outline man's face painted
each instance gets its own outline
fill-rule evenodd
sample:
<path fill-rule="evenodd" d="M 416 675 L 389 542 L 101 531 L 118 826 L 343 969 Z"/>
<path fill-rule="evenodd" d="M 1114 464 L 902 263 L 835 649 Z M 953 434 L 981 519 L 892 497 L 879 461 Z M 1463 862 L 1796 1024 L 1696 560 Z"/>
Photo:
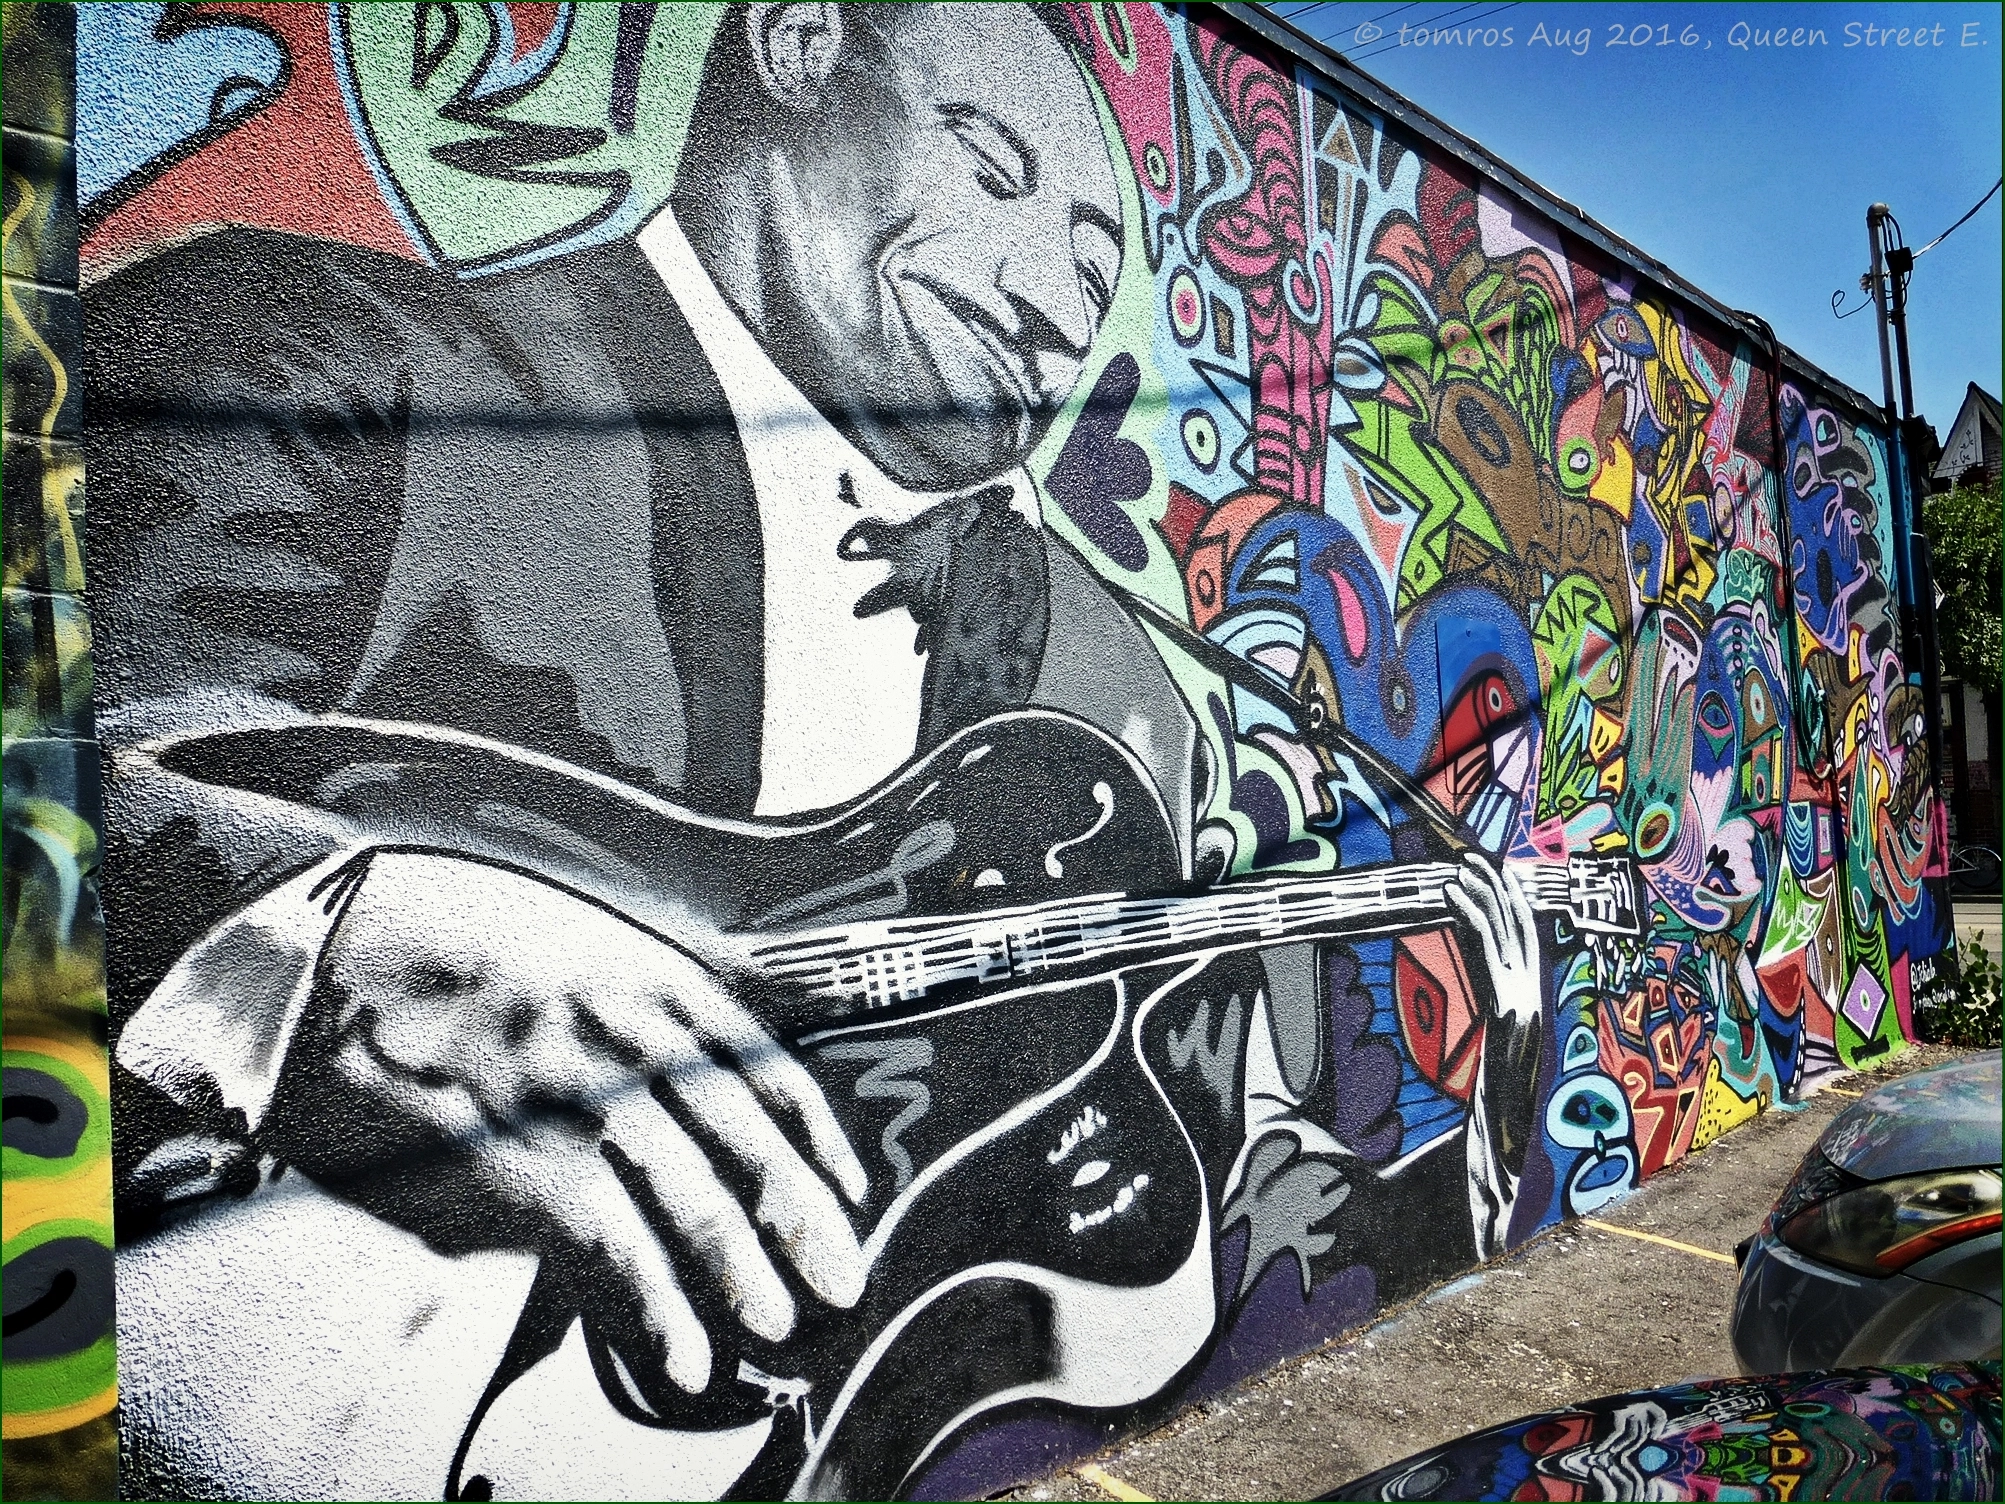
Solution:
<path fill-rule="evenodd" d="M 881 21 L 849 19 L 841 45 L 872 62 L 839 70 L 801 139 L 778 148 L 778 190 L 766 231 L 765 326 L 770 349 L 799 386 L 893 476 L 913 488 L 950 490 L 993 476 L 1024 458 L 1069 395 L 1109 306 L 1121 263 L 1120 200 L 1096 110 L 1075 64 L 1045 26 L 1024 6 L 892 6 Z M 884 40 L 857 34 L 874 23 Z"/>

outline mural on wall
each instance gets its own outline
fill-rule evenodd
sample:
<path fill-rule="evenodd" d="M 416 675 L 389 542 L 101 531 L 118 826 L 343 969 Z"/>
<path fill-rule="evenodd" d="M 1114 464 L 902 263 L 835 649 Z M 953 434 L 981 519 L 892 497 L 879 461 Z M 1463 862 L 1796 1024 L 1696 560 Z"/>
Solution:
<path fill-rule="evenodd" d="M 124 1486 L 134 1493 L 501 1497 L 963 1496 L 1269 1364 L 1640 1180 L 1827 1073 L 1903 1043 L 1913 967 L 1946 942 L 1927 884 L 1933 800 L 1896 644 L 1884 448 L 1827 398 L 1776 384 L 1767 361 L 1214 16 L 1139 7 L 457 5 L 88 7 L 78 67 L 98 726 L 105 741 Z"/>
<path fill-rule="evenodd" d="M 1995 1423 L 2000 1403 L 1998 1364 L 1922 1366 L 1694 1381 L 1656 1390 L 1606 1397 L 1479 1431 L 1346 1484 L 1329 1496 L 1353 1500 L 1594 1500 L 1636 1498 L 1652 1493 L 1692 1499 L 1759 1497 L 1814 1499 L 1850 1496 L 1989 1497 L 2000 1490 L 2001 1470 Z"/>
<path fill-rule="evenodd" d="M 116 1402 L 111 1141 L 103 940 L 96 888 L 100 841 L 99 754 L 93 738 L 88 623 L 83 601 L 80 329 L 72 142 L 73 29 L 69 7 L 9 5 L 0 10 L 0 47 L 4 47 L 4 218 L 0 218 L 0 302 L 4 302 L 5 636 L 4 753 L 4 1144 L 0 1146 L 0 1243 L 4 1243 L 4 1350 L 0 1355 L 0 1461 L 9 1497 L 106 1498 L 116 1495 Z"/>

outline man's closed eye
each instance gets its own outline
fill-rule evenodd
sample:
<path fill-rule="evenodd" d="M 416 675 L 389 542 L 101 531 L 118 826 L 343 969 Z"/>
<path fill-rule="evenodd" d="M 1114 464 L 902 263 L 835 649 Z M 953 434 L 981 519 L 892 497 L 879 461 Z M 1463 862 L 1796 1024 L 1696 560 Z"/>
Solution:
<path fill-rule="evenodd" d="M 1014 131 L 978 106 L 962 103 L 950 103 L 937 106 L 942 122 L 955 136 L 971 160 L 976 183 L 993 197 L 1006 201 L 1021 198 L 1037 190 L 1037 152 Z"/>

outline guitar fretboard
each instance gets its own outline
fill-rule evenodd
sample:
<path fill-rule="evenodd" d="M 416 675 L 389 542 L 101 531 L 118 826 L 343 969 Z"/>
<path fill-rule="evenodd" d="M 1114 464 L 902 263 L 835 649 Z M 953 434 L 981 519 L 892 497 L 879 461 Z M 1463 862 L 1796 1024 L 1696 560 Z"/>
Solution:
<path fill-rule="evenodd" d="M 1292 940 L 1335 939 L 1419 928 L 1456 916 L 1446 892 L 1461 870 L 1450 862 L 1421 862 L 1333 876 L 1230 884 L 1195 894 L 1146 897 L 1112 894 L 990 911 L 974 916 L 878 920 L 778 936 L 752 945 L 749 958 L 764 974 L 813 994 L 866 1009 L 913 1001 L 952 983 L 986 984 Z M 1513 862 L 1535 909 L 1563 914 L 1577 929 L 1618 934 L 1639 934 L 1634 867 L 1625 858 L 1573 858 L 1566 862 Z"/>

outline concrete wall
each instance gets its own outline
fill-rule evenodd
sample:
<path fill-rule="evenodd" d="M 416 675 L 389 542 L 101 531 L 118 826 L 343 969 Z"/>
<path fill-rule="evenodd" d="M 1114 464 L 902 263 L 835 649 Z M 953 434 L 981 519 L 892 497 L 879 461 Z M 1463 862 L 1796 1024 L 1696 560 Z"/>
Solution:
<path fill-rule="evenodd" d="M 0 1164 L 6 1326 L 0 1424 L 8 1498 L 110 1498 L 116 1486 L 113 1230 L 103 931 L 96 892 L 101 832 L 98 747 L 92 725 L 88 614 L 84 603 L 81 336 L 72 137 L 73 23 L 70 7 L 9 4 L 0 9 L 0 45 L 4 45 L 4 228 L 0 228 L 0 295 L 4 295 L 5 657 L 4 696 L 4 1057 L 5 1129 Z"/>
<path fill-rule="evenodd" d="M 96 711 L 105 747 L 123 1483 L 143 1495 L 609 1497 L 978 1495 L 1241 1377 L 1626 1189 L 1830 1072 L 1899 1050 L 1948 928 L 1928 882 L 1939 818 L 1900 642 L 1887 448 L 1854 399 L 1580 222 L 1550 218 L 1506 170 L 1308 68 L 1227 14 L 1132 7 L 431 6 L 84 7 L 76 57 Z"/>

